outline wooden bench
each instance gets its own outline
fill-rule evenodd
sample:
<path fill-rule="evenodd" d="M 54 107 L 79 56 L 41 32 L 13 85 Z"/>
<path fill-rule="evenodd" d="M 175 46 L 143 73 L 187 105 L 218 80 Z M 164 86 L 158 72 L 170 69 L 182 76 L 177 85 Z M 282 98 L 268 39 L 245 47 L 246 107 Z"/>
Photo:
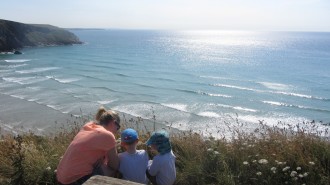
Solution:
<path fill-rule="evenodd" d="M 109 177 L 105 176 L 101 176 L 98 175 L 94 176 L 93 176 L 82 185 L 144 185 L 139 183 L 124 180 L 116 178 Z"/>

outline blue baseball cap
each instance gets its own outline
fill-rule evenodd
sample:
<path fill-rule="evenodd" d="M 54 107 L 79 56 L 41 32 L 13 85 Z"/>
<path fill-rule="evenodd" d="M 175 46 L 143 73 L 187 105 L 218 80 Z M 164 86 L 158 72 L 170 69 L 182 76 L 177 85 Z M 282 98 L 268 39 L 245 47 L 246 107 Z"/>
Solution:
<path fill-rule="evenodd" d="M 126 130 L 122 131 L 121 136 L 121 141 L 127 143 L 131 143 L 137 140 L 138 138 L 138 134 L 134 129 L 128 128 L 129 129 L 124 129 Z"/>
<path fill-rule="evenodd" d="M 171 151 L 171 145 L 169 139 L 169 135 L 165 130 L 161 130 L 159 131 L 153 132 L 150 138 L 147 140 L 146 145 L 150 145 L 153 144 L 157 146 L 157 149 L 160 154 L 164 154 Z"/>

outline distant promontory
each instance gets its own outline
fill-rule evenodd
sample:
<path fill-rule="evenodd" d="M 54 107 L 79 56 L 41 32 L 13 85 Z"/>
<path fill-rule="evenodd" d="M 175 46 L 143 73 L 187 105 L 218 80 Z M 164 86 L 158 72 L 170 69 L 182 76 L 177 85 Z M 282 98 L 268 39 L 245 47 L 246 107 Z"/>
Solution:
<path fill-rule="evenodd" d="M 37 24 L 26 24 L 12 21 L 4 20 L 0 19 L 0 52 L 11 52 L 20 49 L 24 47 L 43 46 L 65 45 L 80 44 L 82 43 L 77 36 L 70 32 L 65 29 L 57 27 L 51 25 Z"/>

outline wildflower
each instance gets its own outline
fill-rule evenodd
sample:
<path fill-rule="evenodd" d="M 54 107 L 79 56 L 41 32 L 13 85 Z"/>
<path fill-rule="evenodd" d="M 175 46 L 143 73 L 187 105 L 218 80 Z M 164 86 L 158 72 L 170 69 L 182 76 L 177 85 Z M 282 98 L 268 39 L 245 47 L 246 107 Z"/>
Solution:
<path fill-rule="evenodd" d="M 276 167 L 272 167 L 271 170 L 272 171 L 276 171 L 277 168 Z"/>
<path fill-rule="evenodd" d="M 262 172 L 257 172 L 256 175 L 260 176 L 261 174 L 262 176 Z"/>
<path fill-rule="evenodd" d="M 55 175 L 57 173 L 57 169 L 55 169 L 54 171 Z"/>
<path fill-rule="evenodd" d="M 275 163 L 279 165 L 285 164 L 284 163 L 277 160 L 275 160 Z"/>
<path fill-rule="evenodd" d="M 254 160 L 251 162 L 255 163 L 258 161 Z"/>
<path fill-rule="evenodd" d="M 306 172 L 302 175 L 305 177 L 309 176 L 308 175 L 308 172 Z"/>
<path fill-rule="evenodd" d="M 243 162 L 244 165 L 248 165 L 250 163 L 246 161 Z"/>
<path fill-rule="evenodd" d="M 48 166 L 46 169 L 48 171 L 52 170 L 50 169 L 52 168 Z"/>
<path fill-rule="evenodd" d="M 311 165 L 315 165 L 315 163 L 311 161 L 308 163 Z"/>
<path fill-rule="evenodd" d="M 209 152 L 213 152 L 213 150 L 214 149 L 210 148 L 206 150 Z"/>
<path fill-rule="evenodd" d="M 301 170 L 301 167 L 297 167 L 296 170 L 299 171 Z"/>
<path fill-rule="evenodd" d="M 219 152 L 218 151 L 214 151 L 215 156 L 216 155 L 219 155 Z"/>
<path fill-rule="evenodd" d="M 271 155 L 276 156 L 276 154 L 274 153 Z"/>
<path fill-rule="evenodd" d="M 287 165 L 285 168 L 284 167 L 282 171 L 284 172 L 290 169 L 289 165 L 288 167 Z"/>
<path fill-rule="evenodd" d="M 297 172 L 296 171 L 292 171 L 290 175 L 291 177 L 295 177 L 297 174 Z"/>
<path fill-rule="evenodd" d="M 260 159 L 258 162 L 258 163 L 263 164 L 268 164 L 268 160 L 264 159 Z"/>
<path fill-rule="evenodd" d="M 305 176 L 302 174 L 297 175 L 301 178 L 303 178 Z"/>

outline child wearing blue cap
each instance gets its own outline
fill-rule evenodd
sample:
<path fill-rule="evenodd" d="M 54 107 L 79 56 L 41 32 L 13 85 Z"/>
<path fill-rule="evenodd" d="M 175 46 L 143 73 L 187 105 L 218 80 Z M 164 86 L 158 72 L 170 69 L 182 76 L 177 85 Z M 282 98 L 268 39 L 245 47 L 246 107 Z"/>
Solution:
<path fill-rule="evenodd" d="M 159 154 L 154 157 L 153 160 L 149 160 L 148 168 L 146 172 L 147 176 L 152 183 L 152 184 L 157 185 L 172 185 L 174 182 L 176 178 L 175 157 L 172 151 L 171 145 L 169 140 L 169 136 L 167 132 L 165 130 L 161 130 L 161 131 L 154 132 L 148 140 L 146 144 L 149 146 L 151 146 L 151 150 L 157 151 Z"/>
<path fill-rule="evenodd" d="M 120 162 L 119 171 L 122 175 L 123 179 L 127 180 L 144 184 L 147 184 L 148 182 L 145 172 L 147 169 L 147 167 L 149 159 L 147 152 L 144 150 L 137 150 L 136 148 L 139 140 L 138 135 L 138 133 L 133 129 L 128 128 L 130 129 L 125 129 L 121 134 L 121 145 L 125 150 L 125 152 L 121 153 L 119 153 L 119 158 Z"/>

